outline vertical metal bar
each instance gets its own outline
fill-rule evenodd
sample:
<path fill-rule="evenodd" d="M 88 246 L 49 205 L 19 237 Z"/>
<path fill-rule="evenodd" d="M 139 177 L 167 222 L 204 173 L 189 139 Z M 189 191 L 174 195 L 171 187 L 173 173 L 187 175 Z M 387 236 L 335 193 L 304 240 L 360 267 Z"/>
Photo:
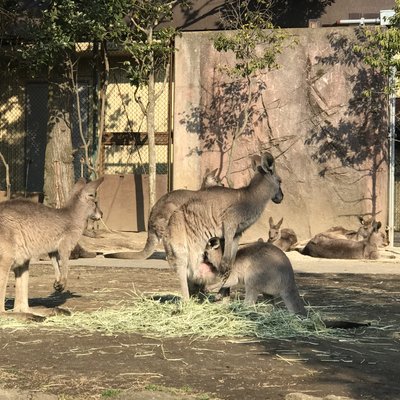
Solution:
<path fill-rule="evenodd" d="M 394 244 L 394 232 L 395 210 L 395 117 L 396 111 L 395 107 L 396 93 L 396 68 L 392 67 L 390 71 L 389 82 L 389 108 L 388 112 L 389 116 L 389 130 L 388 134 L 389 148 L 389 180 L 388 184 L 389 188 L 388 193 L 389 200 L 388 209 L 389 240 L 392 247 Z"/>
<path fill-rule="evenodd" d="M 167 167 L 168 171 L 167 184 L 167 191 L 169 192 L 173 190 L 173 179 L 172 172 L 173 154 L 172 150 L 173 142 L 173 117 L 174 97 L 173 93 L 174 89 L 174 53 L 175 45 L 174 41 L 171 42 L 170 57 L 169 79 L 168 86 L 168 121 L 167 128 L 168 132 L 167 159 Z"/>

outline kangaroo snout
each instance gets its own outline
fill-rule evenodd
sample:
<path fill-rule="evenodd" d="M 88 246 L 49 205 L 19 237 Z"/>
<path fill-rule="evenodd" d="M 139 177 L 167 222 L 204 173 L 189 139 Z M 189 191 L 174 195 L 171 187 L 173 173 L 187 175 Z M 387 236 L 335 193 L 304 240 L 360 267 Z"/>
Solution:
<path fill-rule="evenodd" d="M 282 201 L 284 196 L 282 190 L 279 190 L 279 192 L 275 194 L 275 196 L 270 199 L 276 204 L 280 204 Z"/>
<path fill-rule="evenodd" d="M 101 209 L 99 208 L 97 204 L 96 203 L 94 212 L 91 214 L 89 218 L 95 221 L 96 221 L 100 220 L 103 216 L 103 213 Z"/>

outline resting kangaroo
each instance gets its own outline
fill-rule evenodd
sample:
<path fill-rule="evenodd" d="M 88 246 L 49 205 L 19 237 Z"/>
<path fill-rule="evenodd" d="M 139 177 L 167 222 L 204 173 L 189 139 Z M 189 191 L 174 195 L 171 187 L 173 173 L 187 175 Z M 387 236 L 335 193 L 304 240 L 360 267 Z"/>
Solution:
<path fill-rule="evenodd" d="M 336 226 L 331 228 L 326 231 L 321 233 L 327 236 L 353 240 L 362 240 L 368 237 L 371 231 L 372 223 L 373 225 L 374 220 L 373 218 L 367 219 L 361 216 L 358 217 L 360 224 L 359 230 L 350 230 L 345 228 L 341 226 Z"/>
<path fill-rule="evenodd" d="M 34 203 L 23 200 L 11 200 L 0 204 L 0 314 L 10 315 L 5 310 L 5 297 L 8 278 L 11 268 L 15 273 L 15 297 L 13 315 L 34 316 L 33 311 L 29 308 L 28 301 L 29 262 L 32 258 L 37 257 L 45 253 L 49 253 L 55 262 L 56 278 L 55 286 L 65 287 L 68 271 L 68 264 L 70 253 L 77 243 L 85 229 L 87 218 L 101 218 L 101 213 L 98 208 L 95 199 L 96 188 L 102 183 L 103 177 L 87 184 L 84 179 L 79 180 L 74 186 L 71 197 L 64 207 L 59 209 L 51 208 L 39 203 Z"/>
<path fill-rule="evenodd" d="M 295 233 L 292 229 L 285 228 L 280 230 L 283 220 L 283 218 L 275 225 L 271 216 L 269 219 L 270 230 L 269 228 L 269 237 L 268 242 L 274 245 L 284 251 L 290 250 L 293 245 L 298 241 L 297 237 Z"/>
<path fill-rule="evenodd" d="M 164 238 L 164 246 L 170 266 L 177 270 L 179 276 L 183 298 L 188 299 L 192 293 L 190 287 L 198 281 L 198 268 L 202 260 L 206 246 L 210 238 L 215 237 L 225 239 L 224 253 L 219 266 L 219 273 L 224 274 L 228 272 L 235 258 L 239 239 L 242 233 L 258 219 L 264 210 L 269 199 L 278 204 L 283 198 L 280 178 L 276 175 L 274 159 L 270 153 L 264 153 L 260 160 L 262 164 L 256 165 L 256 172 L 248 186 L 237 189 L 222 187 L 213 187 L 205 191 L 200 191 L 196 197 L 190 200 L 172 214 Z"/>
<path fill-rule="evenodd" d="M 148 234 L 145 246 L 141 252 L 121 252 L 105 254 L 104 257 L 108 258 L 127 259 L 144 259 L 150 257 L 154 252 L 157 245 L 163 238 L 170 218 L 174 211 L 180 207 L 180 206 L 196 196 L 198 191 L 187 190 L 183 189 L 178 189 L 164 195 L 156 202 L 151 211 L 148 222 Z M 222 186 L 221 182 L 217 179 L 216 175 L 217 169 L 210 171 L 207 170 L 202 183 L 201 189 L 206 189 L 215 186 Z"/>
<path fill-rule="evenodd" d="M 275 296 L 279 295 L 281 297 L 289 311 L 306 316 L 307 313 L 297 287 L 291 262 L 283 251 L 271 243 L 257 242 L 242 247 L 238 250 L 235 261 L 229 276 L 222 286 L 224 288 L 229 288 L 241 284 L 245 284 L 245 303 L 250 305 L 255 303 L 259 294 Z M 217 270 L 222 258 L 223 241 L 216 238 L 209 240 L 204 256 L 203 275 L 206 277 L 207 265 L 210 266 L 210 277 Z"/>
<path fill-rule="evenodd" d="M 357 241 L 326 236 L 325 234 L 319 234 L 310 240 L 301 252 L 302 254 L 314 257 L 326 258 L 349 259 L 377 259 L 379 256 L 378 247 L 382 241 L 382 236 L 379 230 L 382 223 L 373 221 L 371 225 L 369 235 L 362 240 Z"/>

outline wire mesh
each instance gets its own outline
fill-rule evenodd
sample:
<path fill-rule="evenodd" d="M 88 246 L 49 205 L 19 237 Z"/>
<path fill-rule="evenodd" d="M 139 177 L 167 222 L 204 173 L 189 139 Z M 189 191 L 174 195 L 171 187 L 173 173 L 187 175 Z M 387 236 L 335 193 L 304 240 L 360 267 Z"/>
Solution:
<path fill-rule="evenodd" d="M 18 191 L 24 190 L 25 184 L 24 180 L 25 172 L 25 136 L 24 103 L 24 89 L 20 84 L 17 79 L 2 79 L 0 85 L 0 151 L 9 167 L 10 181 L 12 189 Z M 0 168 L 0 186 L 1 190 L 6 190 L 6 170 L 2 162 Z"/>
<path fill-rule="evenodd" d="M 148 158 L 148 146 L 146 118 L 139 103 L 135 99 L 135 88 L 131 85 L 124 69 L 113 69 L 110 75 L 110 82 L 107 92 L 107 105 L 104 147 L 103 172 L 107 174 L 148 174 L 149 165 Z M 168 168 L 168 85 L 161 80 L 156 83 L 156 92 L 161 94 L 156 101 L 155 116 L 156 148 L 156 156 L 157 160 L 156 169 L 157 174 L 168 174 Z M 148 99 L 147 87 L 137 91 L 136 96 L 146 108 Z"/>
<path fill-rule="evenodd" d="M 43 81 L 23 82 L 14 77 L 0 81 L 0 151 L 9 167 L 12 193 L 43 192 L 45 153 L 48 124 L 48 83 Z M 120 68 L 112 68 L 107 94 L 106 105 L 105 135 L 103 143 L 103 174 L 149 174 L 147 129 L 145 116 L 134 95 L 135 88 L 131 85 L 124 70 Z M 92 97 L 92 82 L 88 80 L 79 83 L 79 115 L 76 98 L 74 99 L 71 117 L 71 136 L 73 148 L 73 165 L 76 179 L 82 176 L 89 178 L 90 173 L 85 162 L 85 142 L 90 144 L 93 133 L 94 111 Z M 168 86 L 159 81 L 156 85 L 156 90 L 161 92 L 156 104 L 155 117 L 157 174 L 168 174 L 168 109 L 169 105 Z M 0 190 L 6 190 L 5 166 L 0 161 Z M 147 102 L 147 88 L 137 91 L 144 106 Z M 89 156 L 92 150 L 92 146 L 89 146 Z"/>

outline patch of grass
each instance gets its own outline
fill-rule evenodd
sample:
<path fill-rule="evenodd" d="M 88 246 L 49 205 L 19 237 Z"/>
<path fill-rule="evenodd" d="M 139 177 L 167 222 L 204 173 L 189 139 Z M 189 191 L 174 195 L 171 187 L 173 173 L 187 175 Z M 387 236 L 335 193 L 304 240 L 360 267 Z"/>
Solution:
<path fill-rule="evenodd" d="M 219 399 L 207 393 L 199 393 L 201 394 L 196 393 L 194 389 L 189 386 L 184 386 L 180 388 L 173 388 L 155 384 L 150 384 L 145 386 L 145 390 L 169 393 L 177 395 L 188 395 L 191 399 L 196 400 L 217 400 Z"/>
<path fill-rule="evenodd" d="M 249 307 L 237 300 L 227 304 L 191 301 L 185 302 L 168 301 L 164 302 L 147 297 L 135 295 L 130 302 L 118 309 L 101 309 L 94 312 L 77 312 L 70 316 L 60 316 L 52 317 L 41 323 L 22 323 L 18 321 L 13 325 L 12 320 L 0 320 L 0 328 L 25 329 L 30 328 L 51 330 L 100 332 L 104 334 L 114 335 L 120 333 L 137 333 L 150 334 L 157 337 L 174 337 L 191 336 L 211 338 L 220 337 L 234 337 L 238 338 L 253 337 L 262 339 L 273 338 L 283 338 L 312 336 L 327 337 L 345 335 L 345 333 L 326 328 L 319 314 L 311 310 L 307 319 L 291 314 L 285 310 L 274 308 L 271 304 L 262 303 Z"/>
<path fill-rule="evenodd" d="M 166 389 L 162 386 L 154 384 L 150 384 L 145 386 L 145 390 L 150 391 L 162 391 Z"/>
<path fill-rule="evenodd" d="M 121 392 L 121 390 L 117 389 L 105 389 L 101 394 L 101 398 L 110 398 L 118 396 Z"/>

